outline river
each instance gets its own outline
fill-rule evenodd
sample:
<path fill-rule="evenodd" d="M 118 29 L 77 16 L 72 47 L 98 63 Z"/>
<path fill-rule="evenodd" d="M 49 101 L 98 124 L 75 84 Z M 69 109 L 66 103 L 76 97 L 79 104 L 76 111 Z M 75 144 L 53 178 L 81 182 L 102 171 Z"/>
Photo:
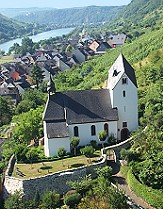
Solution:
<path fill-rule="evenodd" d="M 41 33 L 31 36 L 28 37 L 31 38 L 33 42 L 37 42 L 41 40 L 47 39 L 53 37 L 65 35 L 71 32 L 74 28 L 61 28 L 63 29 L 58 29 L 45 32 Z M 4 43 L 2 44 L 0 44 L 0 50 L 4 50 L 7 53 L 10 47 L 14 45 L 14 43 L 16 43 L 21 44 L 22 38 L 18 38 Z"/>

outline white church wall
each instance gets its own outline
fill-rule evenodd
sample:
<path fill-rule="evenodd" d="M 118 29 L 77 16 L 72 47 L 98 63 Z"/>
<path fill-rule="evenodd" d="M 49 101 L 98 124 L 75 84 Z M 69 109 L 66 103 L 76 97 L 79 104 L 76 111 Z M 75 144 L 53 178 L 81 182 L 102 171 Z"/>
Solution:
<path fill-rule="evenodd" d="M 70 152 L 70 141 L 69 137 L 61 138 L 53 138 L 49 139 L 47 136 L 46 123 L 44 120 L 43 124 L 44 128 L 44 152 L 47 157 L 51 156 L 55 156 L 59 154 L 57 154 L 59 148 L 62 147 L 64 147 L 66 151 L 66 152 Z"/>
<path fill-rule="evenodd" d="M 127 122 L 127 127 L 129 131 L 132 131 L 137 129 L 138 127 L 138 102 L 137 89 L 135 85 L 134 85 L 128 77 L 127 82 L 126 84 L 122 84 L 122 77 L 117 84 L 114 88 L 114 89 L 110 91 L 112 103 L 113 107 L 117 107 L 118 109 L 118 114 L 119 118 L 118 125 L 118 129 L 122 130 L 121 129 L 123 128 L 122 124 L 123 122 Z M 125 97 L 123 92 L 123 91 L 125 91 Z M 127 77 L 125 74 L 123 75 L 126 77 Z M 119 132 L 119 137 L 120 135 L 120 131 Z"/>
<path fill-rule="evenodd" d="M 98 137 L 98 133 L 104 130 L 104 124 L 107 123 L 109 127 L 109 135 L 111 135 L 113 134 L 116 139 L 117 137 L 117 121 L 113 121 L 109 122 L 110 121 L 106 122 L 90 123 L 81 124 L 77 124 L 69 125 L 69 132 L 71 137 L 75 136 L 74 135 L 74 127 L 77 126 L 79 131 L 80 144 L 78 145 L 83 146 L 84 146 L 90 143 L 91 140 L 96 140 L 98 144 L 99 142 Z M 92 136 L 91 133 L 91 126 L 94 125 L 95 125 L 96 129 L 96 135 Z"/>
<path fill-rule="evenodd" d="M 58 149 L 62 147 L 67 151 L 65 152 L 70 152 L 70 141 L 69 137 L 64 137 L 66 138 L 54 138 L 48 139 L 49 152 L 49 156 L 57 156 L 58 154 Z"/>

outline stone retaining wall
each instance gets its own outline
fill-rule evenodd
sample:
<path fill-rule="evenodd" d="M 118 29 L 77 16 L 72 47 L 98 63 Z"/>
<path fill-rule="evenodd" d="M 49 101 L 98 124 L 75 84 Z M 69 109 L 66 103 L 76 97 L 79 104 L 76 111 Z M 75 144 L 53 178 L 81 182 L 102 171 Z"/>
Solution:
<path fill-rule="evenodd" d="M 89 174 L 91 174 L 93 178 L 94 176 L 95 178 L 95 169 L 106 165 L 106 155 L 104 155 L 102 160 L 99 163 L 93 164 L 89 166 L 84 166 L 79 168 L 71 169 L 56 173 L 52 174 L 49 174 L 45 176 L 36 178 L 28 179 L 21 179 L 13 177 L 9 175 L 8 171 L 11 170 L 12 163 L 10 163 L 6 172 L 4 186 L 4 198 L 6 198 L 9 194 L 13 194 L 16 190 L 21 190 L 26 198 L 32 198 L 37 190 L 41 196 L 46 190 L 54 191 L 60 194 L 64 194 L 65 193 L 70 189 L 68 185 L 67 184 L 68 181 L 74 181 L 84 177 Z"/>

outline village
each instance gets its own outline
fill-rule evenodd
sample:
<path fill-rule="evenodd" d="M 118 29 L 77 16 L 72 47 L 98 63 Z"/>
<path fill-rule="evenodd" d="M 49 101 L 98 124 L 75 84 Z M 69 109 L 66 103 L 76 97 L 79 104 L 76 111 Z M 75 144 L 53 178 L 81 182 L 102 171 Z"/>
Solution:
<path fill-rule="evenodd" d="M 54 78 L 58 73 L 69 69 L 75 65 L 79 65 L 84 62 L 88 60 L 93 56 L 102 55 L 108 50 L 124 44 L 126 39 L 126 35 L 124 33 L 120 34 L 113 35 L 109 32 L 107 37 L 102 36 L 100 40 L 91 37 L 87 35 L 82 34 L 82 39 L 80 36 L 72 38 L 68 40 L 64 40 L 62 43 L 58 43 L 64 50 L 62 51 L 54 50 L 52 46 L 48 45 L 45 46 L 45 49 L 37 49 L 33 55 L 28 52 L 24 55 L 18 54 L 14 55 L 14 58 L 12 62 L 6 63 L 0 65 L 0 96 L 10 96 L 15 105 L 17 105 L 21 99 L 22 96 L 25 90 L 30 88 L 34 88 L 31 79 L 31 72 L 32 68 L 35 63 L 44 71 L 44 81 L 49 81 L 49 72 Z"/>

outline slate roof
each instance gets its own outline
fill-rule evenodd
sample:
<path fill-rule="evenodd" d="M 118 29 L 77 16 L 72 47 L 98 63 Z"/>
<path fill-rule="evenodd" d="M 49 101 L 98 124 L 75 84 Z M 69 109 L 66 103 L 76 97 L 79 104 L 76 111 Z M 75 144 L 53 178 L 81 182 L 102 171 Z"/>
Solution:
<path fill-rule="evenodd" d="M 67 124 L 72 124 L 89 123 L 93 122 L 112 121 L 117 121 L 118 119 L 118 112 L 117 110 L 112 108 L 110 99 L 109 90 L 105 89 L 102 89 L 98 90 L 87 90 L 71 91 L 60 93 L 62 92 L 58 92 L 53 95 L 50 95 L 46 106 L 43 118 L 44 121 L 49 121 L 47 122 L 53 121 L 53 123 L 58 122 L 67 122 Z"/>
<path fill-rule="evenodd" d="M 137 85 L 135 73 L 133 68 L 132 67 L 121 53 L 119 56 L 112 66 L 109 70 L 109 74 L 108 85 L 110 89 L 113 89 L 119 81 L 124 74 L 126 74 L 133 84 L 137 87 Z M 116 75 L 115 73 L 116 71 Z"/>
<path fill-rule="evenodd" d="M 68 127 L 67 127 L 65 122 L 47 122 L 46 125 L 47 133 L 47 137 L 50 138 L 61 138 L 68 137 L 69 135 Z"/>

